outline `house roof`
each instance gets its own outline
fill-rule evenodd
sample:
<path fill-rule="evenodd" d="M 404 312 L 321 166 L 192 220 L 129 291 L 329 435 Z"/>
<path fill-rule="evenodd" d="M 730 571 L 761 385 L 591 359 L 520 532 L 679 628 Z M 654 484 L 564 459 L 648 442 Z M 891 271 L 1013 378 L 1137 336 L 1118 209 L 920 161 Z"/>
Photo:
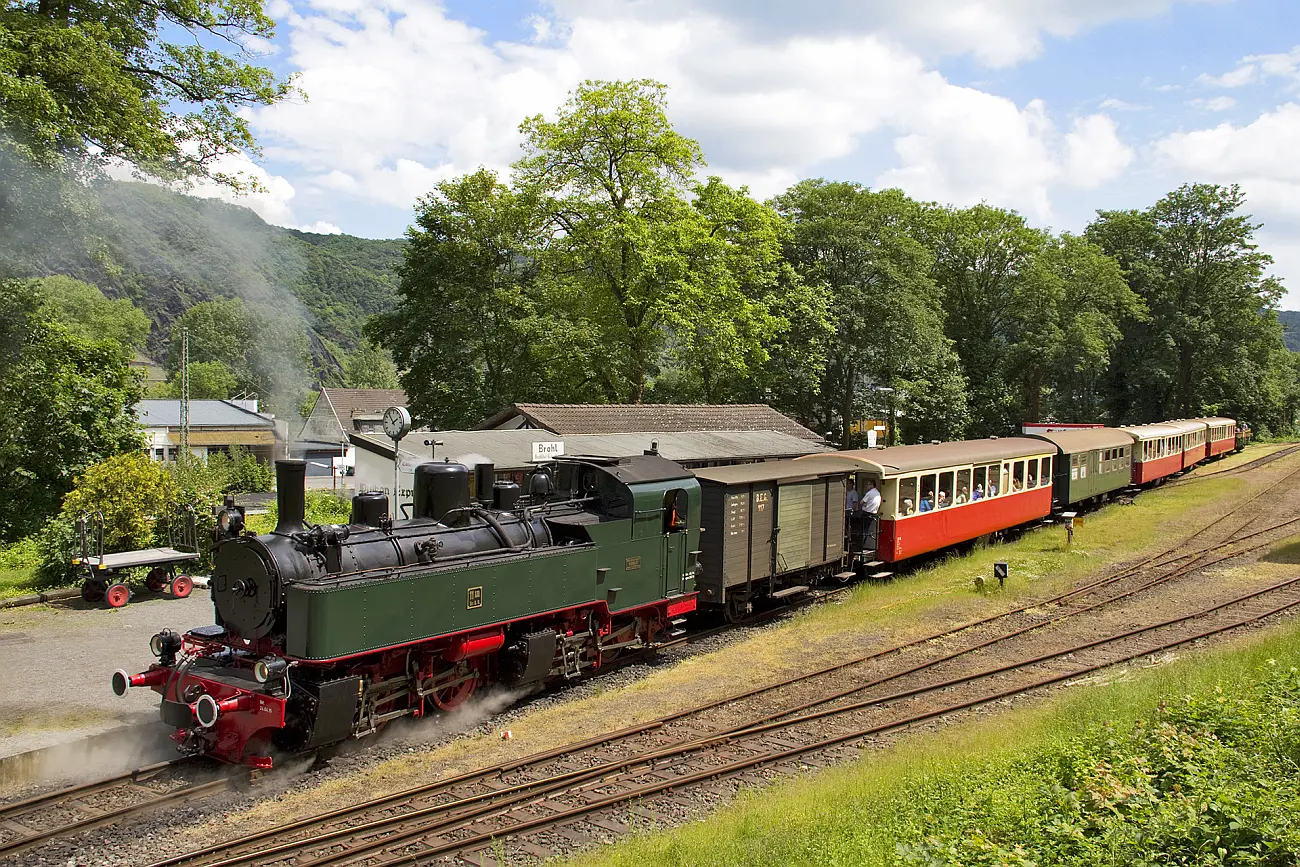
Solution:
<path fill-rule="evenodd" d="M 190 427 L 274 427 L 273 417 L 246 409 L 233 402 L 224 400 L 190 400 L 189 405 L 189 423 Z M 145 427 L 180 427 L 180 400 L 141 400 L 134 407 L 140 424 Z"/>
<path fill-rule="evenodd" d="M 390 406 L 407 406 L 407 396 L 402 389 L 365 389 L 321 388 L 320 397 L 325 400 L 340 422 L 361 415 L 381 414 Z"/>
<path fill-rule="evenodd" d="M 523 416 L 530 425 L 562 435 L 611 434 L 645 431 L 674 432 L 703 431 L 737 431 L 741 430 L 781 432 L 810 442 L 820 442 L 822 437 L 765 404 L 700 405 L 696 404 L 546 404 L 516 403 L 504 409 L 481 424 L 482 429 L 496 428 L 516 416 Z"/>
<path fill-rule="evenodd" d="M 660 455 L 673 461 L 752 460 L 762 458 L 791 457 L 826 451 L 827 447 L 782 432 L 758 431 L 646 432 L 618 434 L 561 436 L 533 429 L 442 431 L 412 431 L 401 445 L 402 455 L 429 457 L 429 450 L 421 444 L 427 439 L 436 439 L 444 444 L 436 447 L 437 458 L 447 457 L 457 460 L 469 457 L 490 459 L 500 469 L 521 469 L 532 465 L 532 446 L 533 442 L 563 440 L 566 456 L 591 455 L 614 457 L 639 454 L 657 442 Z M 384 435 L 352 432 L 349 436 L 352 442 L 380 454 L 392 456 L 391 440 Z"/>

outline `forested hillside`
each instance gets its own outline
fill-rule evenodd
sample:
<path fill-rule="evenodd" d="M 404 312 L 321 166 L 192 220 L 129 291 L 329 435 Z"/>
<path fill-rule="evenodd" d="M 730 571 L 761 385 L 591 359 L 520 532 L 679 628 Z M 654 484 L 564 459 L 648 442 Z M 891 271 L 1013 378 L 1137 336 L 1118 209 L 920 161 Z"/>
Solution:
<path fill-rule="evenodd" d="M 1284 339 L 1288 348 L 1294 352 L 1300 352 L 1300 311 L 1279 311 L 1278 316 L 1284 330 Z"/>
<path fill-rule="evenodd" d="M 402 259 L 403 240 L 367 240 L 347 235 L 318 235 L 270 226 L 249 209 L 214 200 L 183 195 L 151 184 L 111 182 L 102 187 L 85 233 L 95 242 L 70 253 L 52 249 L 31 263 L 29 274 L 68 274 L 100 288 L 110 297 L 128 298 L 154 322 L 147 344 L 147 352 L 160 362 L 168 355 L 171 322 L 199 302 L 240 298 L 256 310 L 273 310 L 300 319 L 307 335 L 314 377 L 327 383 L 337 381 L 347 353 L 357 348 L 365 319 L 392 307 L 396 284 L 395 269 Z"/>

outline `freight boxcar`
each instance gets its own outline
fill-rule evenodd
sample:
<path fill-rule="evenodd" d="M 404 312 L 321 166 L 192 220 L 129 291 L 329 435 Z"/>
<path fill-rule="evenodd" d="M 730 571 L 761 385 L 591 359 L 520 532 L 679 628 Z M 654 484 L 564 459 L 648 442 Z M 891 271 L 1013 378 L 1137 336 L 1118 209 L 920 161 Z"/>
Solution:
<path fill-rule="evenodd" d="M 1032 435 L 1056 446 L 1057 452 L 1053 482 L 1053 497 L 1056 508 L 1060 508 L 1089 501 L 1099 501 L 1130 484 L 1133 438 L 1126 431 L 1110 428 L 1093 428 L 1058 431 Z"/>
<path fill-rule="evenodd" d="M 836 459 L 816 457 L 798 461 L 778 461 L 696 469 L 702 500 L 701 572 L 697 586 L 702 600 L 712 606 L 720 606 L 729 620 L 740 620 L 758 597 L 781 598 L 808 590 L 812 581 L 844 572 L 846 487 L 852 466 Z"/>

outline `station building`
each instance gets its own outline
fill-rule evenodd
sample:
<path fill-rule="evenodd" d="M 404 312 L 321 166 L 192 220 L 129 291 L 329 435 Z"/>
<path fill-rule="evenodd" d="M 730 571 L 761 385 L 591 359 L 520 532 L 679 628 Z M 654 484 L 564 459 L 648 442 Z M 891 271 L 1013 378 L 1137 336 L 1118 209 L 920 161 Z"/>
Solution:
<path fill-rule="evenodd" d="M 259 412 L 257 399 L 230 399 L 226 400 L 190 400 L 189 405 L 189 449 L 192 454 L 203 459 L 214 453 L 228 453 L 233 446 L 244 447 L 264 463 L 283 455 L 277 452 L 277 442 L 283 438 L 277 435 L 277 421 L 271 414 Z M 179 400 L 140 400 L 133 409 L 147 438 L 146 452 L 155 461 L 174 461 L 181 451 L 181 413 Z"/>

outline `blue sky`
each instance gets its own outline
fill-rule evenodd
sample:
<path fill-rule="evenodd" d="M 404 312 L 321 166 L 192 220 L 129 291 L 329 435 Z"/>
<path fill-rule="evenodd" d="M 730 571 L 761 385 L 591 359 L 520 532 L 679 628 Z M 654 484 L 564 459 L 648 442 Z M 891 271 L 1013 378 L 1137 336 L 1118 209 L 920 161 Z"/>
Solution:
<path fill-rule="evenodd" d="M 797 3 L 774 0 L 446 0 L 271 0 L 269 8 L 281 25 L 266 61 L 280 72 L 297 72 L 309 98 L 251 113 L 266 157 L 247 169 L 260 176 L 268 191 L 243 201 L 272 223 L 372 237 L 398 237 L 411 221 L 413 203 L 439 180 L 486 165 L 505 172 L 518 153 L 517 123 L 528 114 L 553 111 L 582 78 L 651 77 L 670 84 L 670 112 L 679 129 L 701 141 L 712 171 L 765 197 L 808 175 L 854 180 L 876 187 L 898 186 L 919 198 L 966 205 L 981 201 L 1017 209 L 1036 225 L 1078 232 L 1098 209 L 1143 207 L 1185 181 L 1241 182 L 1262 228 L 1258 240 L 1277 259 L 1275 271 L 1295 287 L 1284 307 L 1300 308 L 1300 9 L 1294 0 L 810 0 Z"/>

